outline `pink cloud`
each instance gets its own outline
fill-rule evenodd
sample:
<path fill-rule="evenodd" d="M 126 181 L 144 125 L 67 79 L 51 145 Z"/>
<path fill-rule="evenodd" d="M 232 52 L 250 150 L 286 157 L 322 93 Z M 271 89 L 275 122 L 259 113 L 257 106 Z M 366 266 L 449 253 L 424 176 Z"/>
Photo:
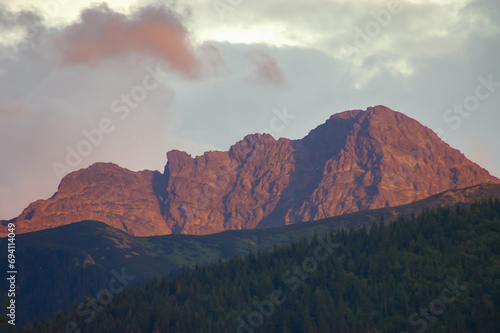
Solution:
<path fill-rule="evenodd" d="M 210 73 L 218 77 L 222 76 L 226 76 L 232 74 L 216 46 L 206 43 L 199 48 L 202 52 L 202 57 L 207 68 Z"/>
<path fill-rule="evenodd" d="M 176 15 L 166 8 L 148 7 L 142 8 L 131 17 L 115 12 L 105 5 L 100 6 L 82 11 L 79 22 L 67 27 L 53 36 L 54 43 L 61 53 L 66 63 L 94 64 L 102 60 L 134 52 L 141 52 L 165 60 L 174 68 L 189 76 L 198 76 L 199 65 L 188 40 L 188 33 Z"/>
<path fill-rule="evenodd" d="M 272 56 L 267 53 L 263 51 L 254 51 L 247 54 L 252 63 L 255 67 L 255 73 L 259 81 L 271 83 L 276 85 L 283 86 L 286 82 L 285 75 L 283 71 L 279 66 L 276 60 Z"/>
<path fill-rule="evenodd" d="M 3 117 L 13 120 L 19 120 L 24 118 L 30 114 L 30 110 L 27 105 L 20 103 L 22 104 L 18 104 L 7 106 L 0 106 L 0 116 Z"/>

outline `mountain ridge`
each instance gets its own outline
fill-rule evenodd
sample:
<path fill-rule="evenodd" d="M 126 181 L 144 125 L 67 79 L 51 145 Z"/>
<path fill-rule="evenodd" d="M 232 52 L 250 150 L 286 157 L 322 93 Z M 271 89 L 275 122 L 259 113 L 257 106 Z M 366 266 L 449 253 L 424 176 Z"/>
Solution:
<path fill-rule="evenodd" d="M 164 173 L 149 171 L 133 172 L 108 163 L 98 163 L 68 175 L 62 180 L 57 193 L 50 199 L 37 201 L 29 205 L 16 220 L 19 233 L 45 229 L 87 219 L 96 219 L 136 236 L 146 236 L 176 233 L 195 234 L 207 234 L 236 229 L 248 229 L 277 226 L 325 218 L 363 210 L 395 206 L 412 202 L 447 190 L 462 188 L 483 183 L 500 183 L 498 179 L 438 138 L 434 132 L 403 114 L 383 106 L 375 106 L 365 110 L 351 110 L 332 115 L 327 121 L 309 132 L 304 138 L 297 140 L 282 138 L 277 140 L 268 134 L 251 134 L 236 143 L 227 151 L 211 151 L 195 157 L 178 150 L 168 151 Z"/>

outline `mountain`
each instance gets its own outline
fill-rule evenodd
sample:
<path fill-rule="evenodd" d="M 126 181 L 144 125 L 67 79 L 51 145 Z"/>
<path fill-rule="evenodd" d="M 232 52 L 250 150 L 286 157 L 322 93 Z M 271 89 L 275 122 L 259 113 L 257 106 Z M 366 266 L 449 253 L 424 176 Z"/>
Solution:
<path fill-rule="evenodd" d="M 484 184 L 457 190 L 450 190 L 410 204 L 352 213 L 320 220 L 267 229 L 235 230 L 201 236 L 180 234 L 146 237 L 134 237 L 125 232 L 96 221 L 84 221 L 46 230 L 23 234 L 16 236 L 16 254 L 18 270 L 23 273 L 17 284 L 18 289 L 27 291 L 17 294 L 17 302 L 24 305 L 18 309 L 19 322 L 24 324 L 38 318 L 45 317 L 56 311 L 68 308 L 75 301 L 77 305 L 88 296 L 95 296 L 113 276 L 112 271 L 125 268 L 126 274 L 135 277 L 130 284 L 136 284 L 144 280 L 165 275 L 169 276 L 177 272 L 184 266 L 205 265 L 223 259 L 246 255 L 251 251 L 255 253 L 289 245 L 295 241 L 345 229 L 367 227 L 384 219 L 386 223 L 394 221 L 400 217 L 410 217 L 440 207 L 459 207 L 467 208 L 472 202 L 483 201 L 493 198 L 500 199 L 500 184 Z M 1 251 L 0 262 L 7 264 L 7 251 Z M 0 238 L 0 247 L 6 247 L 7 238 Z"/>
<path fill-rule="evenodd" d="M 18 233 L 30 232 L 90 219 L 98 220 L 136 236 L 158 235 L 176 233 L 201 235 L 236 229 L 248 229 L 277 226 L 325 218 L 363 210 L 395 206 L 412 202 L 447 190 L 463 188 L 483 183 L 499 183 L 499 180 L 439 139 L 435 133 L 403 114 L 381 105 L 365 110 L 353 110 L 335 114 L 301 140 L 275 139 L 269 134 L 250 134 L 226 151 L 211 151 L 194 158 L 184 152 L 176 150 L 167 153 L 168 162 L 163 173 L 149 171 L 133 172 L 108 163 L 99 163 L 70 174 L 63 179 L 56 194 L 50 199 L 37 201 L 29 205 L 16 220 Z"/>
<path fill-rule="evenodd" d="M 47 200 L 39 200 L 30 204 L 16 220 L 16 233 L 22 233 L 52 228 L 82 220 L 95 220 L 102 221 L 111 226 L 137 236 L 143 236 L 173 233 L 163 219 L 159 202 L 154 193 L 155 180 L 163 177 L 159 172 L 147 171 L 134 172 L 120 167 L 111 163 L 96 163 L 88 168 L 72 172 L 62 179 L 57 192 L 53 197 Z"/>

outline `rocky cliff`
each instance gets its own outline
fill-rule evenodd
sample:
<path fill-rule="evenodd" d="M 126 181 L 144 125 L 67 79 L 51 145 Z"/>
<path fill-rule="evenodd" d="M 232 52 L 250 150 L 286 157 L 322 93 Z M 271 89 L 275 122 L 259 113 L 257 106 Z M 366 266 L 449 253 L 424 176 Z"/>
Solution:
<path fill-rule="evenodd" d="M 168 161 L 163 174 L 148 171 L 132 172 L 110 164 L 97 164 L 69 175 L 63 179 L 58 191 L 53 198 L 32 203 L 18 218 L 18 232 L 38 230 L 88 219 L 95 219 L 138 236 L 175 233 L 202 234 L 219 232 L 224 230 L 276 226 L 318 219 L 368 209 L 406 204 L 451 189 L 462 188 L 483 183 L 499 183 L 499 180 L 439 139 L 435 133 L 405 115 L 377 105 L 366 110 L 354 110 L 336 114 L 300 140 L 276 139 L 267 134 L 253 134 L 236 143 L 226 152 L 212 151 L 193 158 L 184 152 L 175 150 L 167 153 Z"/>
<path fill-rule="evenodd" d="M 104 222 L 113 227 L 137 236 L 168 234 L 173 233 L 163 219 L 159 202 L 154 193 L 153 184 L 163 177 L 160 173 L 149 171 L 133 172 L 111 163 L 96 163 L 88 168 L 71 173 L 62 179 L 57 192 L 53 197 L 47 200 L 39 200 L 30 204 L 17 219 L 16 228 L 16 233 L 22 233 L 51 228 L 84 220 L 96 220 Z"/>

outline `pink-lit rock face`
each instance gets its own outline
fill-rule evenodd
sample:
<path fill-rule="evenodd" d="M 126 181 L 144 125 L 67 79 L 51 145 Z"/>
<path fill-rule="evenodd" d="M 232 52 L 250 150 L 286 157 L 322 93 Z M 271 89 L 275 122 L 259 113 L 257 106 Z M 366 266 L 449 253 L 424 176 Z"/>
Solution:
<path fill-rule="evenodd" d="M 457 189 L 483 183 L 499 183 L 499 180 L 439 139 L 435 133 L 405 115 L 377 105 L 364 111 L 354 110 L 334 115 L 325 123 L 317 127 L 301 140 L 275 139 L 266 133 L 249 135 L 231 147 L 228 152 L 213 151 L 194 158 L 183 152 L 175 150 L 167 154 L 168 161 L 164 174 L 149 171 L 133 172 L 111 164 L 98 163 L 86 169 L 71 173 L 62 180 L 58 191 L 53 198 L 32 203 L 17 219 L 18 233 L 50 228 L 87 219 L 98 220 L 137 236 L 159 235 L 174 233 L 199 234 L 213 233 L 231 229 L 249 229 L 257 227 L 276 226 L 312 220 L 363 210 L 409 203 L 451 189 Z"/>
<path fill-rule="evenodd" d="M 88 168 L 71 173 L 62 179 L 57 192 L 53 197 L 47 200 L 39 200 L 30 204 L 17 219 L 17 233 L 28 232 L 51 228 L 84 220 L 97 220 L 136 236 L 144 236 L 156 234 L 171 234 L 171 229 L 165 224 L 157 198 L 153 192 L 153 180 L 161 173 L 149 171 L 133 172 L 110 163 L 96 163 Z"/>

